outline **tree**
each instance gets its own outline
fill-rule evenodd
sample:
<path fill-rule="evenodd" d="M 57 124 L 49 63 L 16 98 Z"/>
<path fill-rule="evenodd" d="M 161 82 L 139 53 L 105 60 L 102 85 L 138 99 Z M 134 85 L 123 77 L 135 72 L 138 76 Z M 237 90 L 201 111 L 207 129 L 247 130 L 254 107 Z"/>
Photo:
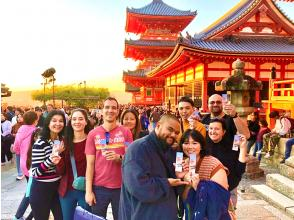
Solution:
<path fill-rule="evenodd" d="M 6 84 L 1 83 L 1 97 L 10 97 L 12 93 L 12 91 L 10 91 L 10 90 L 6 85 Z"/>
<path fill-rule="evenodd" d="M 97 107 L 97 102 L 100 102 L 104 100 L 110 94 L 107 88 L 100 88 L 90 87 L 84 88 L 82 89 L 75 86 L 67 85 L 63 86 L 55 86 L 55 99 L 58 100 L 62 100 L 66 101 L 67 105 L 71 106 L 92 108 Z M 45 100 L 46 101 L 52 100 L 52 87 L 51 89 L 47 88 L 45 92 L 41 90 L 34 91 L 32 94 L 32 99 L 34 100 L 41 101 Z"/>

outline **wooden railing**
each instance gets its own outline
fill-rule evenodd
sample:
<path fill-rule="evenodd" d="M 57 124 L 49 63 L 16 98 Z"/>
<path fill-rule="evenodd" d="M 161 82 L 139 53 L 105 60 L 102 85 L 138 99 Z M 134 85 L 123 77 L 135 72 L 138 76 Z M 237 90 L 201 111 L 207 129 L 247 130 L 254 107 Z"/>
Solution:
<path fill-rule="evenodd" d="M 294 102 L 294 79 L 292 80 L 288 80 L 272 81 L 272 85 L 270 89 L 270 100 L 273 101 L 287 101 Z"/>

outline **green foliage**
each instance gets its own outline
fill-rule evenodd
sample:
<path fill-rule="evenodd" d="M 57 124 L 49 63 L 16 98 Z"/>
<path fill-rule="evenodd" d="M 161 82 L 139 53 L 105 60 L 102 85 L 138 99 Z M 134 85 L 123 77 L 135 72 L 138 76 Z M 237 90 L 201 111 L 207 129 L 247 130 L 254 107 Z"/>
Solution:
<path fill-rule="evenodd" d="M 54 86 L 54 87 L 55 100 L 64 100 L 68 106 L 93 108 L 97 107 L 97 103 L 102 102 L 110 94 L 107 88 L 102 88 L 88 87 L 86 88 L 82 87 L 78 87 L 70 85 L 67 85 L 63 86 Z M 42 103 L 45 99 L 45 102 L 52 100 L 53 92 L 52 87 L 48 87 L 45 89 L 45 93 L 44 95 L 44 90 L 37 90 L 33 92 L 32 93 L 32 98 L 33 100 L 42 101 Z"/>

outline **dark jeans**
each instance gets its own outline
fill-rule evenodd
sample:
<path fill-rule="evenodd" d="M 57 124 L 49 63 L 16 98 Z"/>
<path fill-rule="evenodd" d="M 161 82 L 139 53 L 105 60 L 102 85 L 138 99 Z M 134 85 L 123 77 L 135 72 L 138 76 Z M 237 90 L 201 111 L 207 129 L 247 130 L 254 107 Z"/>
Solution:
<path fill-rule="evenodd" d="M 107 210 L 108 205 L 111 203 L 112 209 L 113 219 L 116 220 L 118 219 L 118 211 L 119 207 L 120 193 L 121 189 L 111 189 L 99 186 L 94 186 L 93 188 L 95 195 L 96 199 L 96 203 L 93 207 L 92 205 L 92 213 L 99 216 L 106 218 Z"/>
<path fill-rule="evenodd" d="M 291 154 L 292 146 L 293 144 L 294 146 L 294 138 L 289 139 L 286 143 L 285 155 L 285 159 L 289 158 Z"/>
<path fill-rule="evenodd" d="M 12 154 L 10 150 L 11 144 L 11 142 L 9 141 L 5 141 L 1 140 L 1 163 L 5 163 L 6 162 L 6 158 L 4 157 L 7 157 L 7 161 L 10 161 L 12 158 Z"/>
<path fill-rule="evenodd" d="M 29 197 L 25 197 L 27 196 L 25 194 L 19 206 L 15 215 L 16 218 L 18 219 L 22 217 L 23 217 L 24 214 L 26 210 L 29 205 Z M 24 218 L 27 220 L 32 220 L 33 216 L 33 215 L 32 211 L 31 211 L 28 217 Z M 25 176 L 27 181 L 28 183 L 28 178 L 29 177 Z"/>
<path fill-rule="evenodd" d="M 252 140 L 248 140 L 247 143 L 247 154 L 251 153 L 250 152 L 250 150 L 252 146 L 255 142 L 255 139 L 250 139 Z"/>
<path fill-rule="evenodd" d="M 31 187 L 30 195 L 29 199 L 33 214 L 35 220 L 45 220 L 49 219 L 50 209 L 52 212 L 55 220 L 62 220 L 62 213 L 59 199 L 58 192 L 57 190 L 59 185 L 59 181 L 51 182 L 43 182 L 33 179 L 33 181 Z"/>

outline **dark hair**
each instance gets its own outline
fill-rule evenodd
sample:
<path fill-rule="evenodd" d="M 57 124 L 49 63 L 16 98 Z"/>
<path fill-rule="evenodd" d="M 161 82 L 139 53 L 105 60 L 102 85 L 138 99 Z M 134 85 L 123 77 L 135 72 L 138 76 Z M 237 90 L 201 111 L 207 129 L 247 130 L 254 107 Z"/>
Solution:
<path fill-rule="evenodd" d="M 260 121 L 260 123 L 263 127 L 267 127 L 268 125 L 267 121 L 264 119 L 260 119 L 259 123 Z"/>
<path fill-rule="evenodd" d="M 257 121 L 259 121 L 259 112 L 257 111 L 253 111 L 255 112 L 252 112 L 254 116 L 255 116 Z"/>
<path fill-rule="evenodd" d="M 192 129 L 187 129 L 182 135 L 180 141 L 180 147 L 183 152 L 183 143 L 189 139 L 190 136 L 194 141 L 195 141 L 199 142 L 201 147 L 200 152 L 200 158 L 202 158 L 207 155 L 209 155 L 209 151 L 206 146 L 206 142 L 204 138 L 200 132 L 196 130 Z"/>
<path fill-rule="evenodd" d="M 8 120 L 10 116 L 9 117 L 9 113 L 3 112 L 0 113 L 5 117 L 5 120 Z"/>
<path fill-rule="evenodd" d="M 42 108 L 38 106 L 36 106 L 34 110 L 37 111 L 41 111 L 42 113 Z"/>
<path fill-rule="evenodd" d="M 279 116 L 279 112 L 277 111 L 272 111 L 271 113 L 270 111 L 269 118 L 274 118 Z"/>
<path fill-rule="evenodd" d="M 64 126 L 60 133 L 58 135 L 60 140 L 62 137 L 65 129 L 66 121 L 65 116 L 63 112 L 64 111 L 58 110 L 53 110 L 51 111 L 50 111 L 45 119 L 43 129 L 41 131 L 40 136 L 45 139 L 48 140 L 50 139 L 50 131 L 49 126 L 50 122 L 53 117 L 53 116 L 58 115 L 62 116 L 64 124 Z"/>
<path fill-rule="evenodd" d="M 32 111 L 27 111 L 29 112 L 25 112 L 23 116 L 24 124 L 27 125 L 32 125 L 38 118 L 38 116 L 36 112 Z"/>
<path fill-rule="evenodd" d="M 132 113 L 135 117 L 136 122 L 135 127 L 133 130 L 131 130 L 133 136 L 133 140 L 135 140 L 139 138 L 139 135 L 141 130 L 141 126 L 138 115 L 137 111 L 133 109 L 128 109 L 124 111 L 121 117 L 120 122 L 123 126 L 123 122 L 124 116 L 128 113 Z"/>
<path fill-rule="evenodd" d="M 73 152 L 73 143 L 74 133 L 71 122 L 71 118 L 68 122 L 68 123 L 65 130 L 65 141 L 67 146 L 66 147 L 68 146 L 70 152 Z M 87 135 L 91 129 L 91 124 L 86 110 L 81 108 L 78 108 L 71 111 L 71 116 L 76 112 L 81 112 L 83 115 L 87 123 L 87 124 L 84 129 L 84 131 Z"/>
<path fill-rule="evenodd" d="M 218 118 L 213 118 L 215 119 L 211 119 L 209 123 L 209 124 L 214 123 L 216 122 L 221 124 L 222 125 L 222 129 L 225 130 L 227 130 L 227 127 L 224 119 Z"/>
<path fill-rule="evenodd" d="M 26 166 L 28 170 L 29 170 L 31 166 L 32 154 L 32 148 L 35 142 L 38 138 L 39 135 L 41 131 L 41 128 L 36 128 L 32 133 L 31 135 L 29 147 L 27 153 L 27 157 Z"/>
<path fill-rule="evenodd" d="M 115 101 L 117 104 L 117 108 L 119 108 L 119 105 L 117 99 L 116 99 L 113 97 L 107 97 L 104 101 L 105 104 L 105 101 L 109 100 L 110 101 Z M 104 106 L 104 105 L 103 104 L 103 106 Z"/>
<path fill-rule="evenodd" d="M 178 104 L 181 102 L 186 102 L 190 103 L 192 107 L 194 107 L 194 103 L 192 99 L 191 98 L 187 96 L 183 96 L 183 98 L 182 96 L 178 102 Z"/>
<path fill-rule="evenodd" d="M 23 110 L 19 107 L 18 107 L 14 110 L 19 112 L 22 113 L 23 113 Z"/>

